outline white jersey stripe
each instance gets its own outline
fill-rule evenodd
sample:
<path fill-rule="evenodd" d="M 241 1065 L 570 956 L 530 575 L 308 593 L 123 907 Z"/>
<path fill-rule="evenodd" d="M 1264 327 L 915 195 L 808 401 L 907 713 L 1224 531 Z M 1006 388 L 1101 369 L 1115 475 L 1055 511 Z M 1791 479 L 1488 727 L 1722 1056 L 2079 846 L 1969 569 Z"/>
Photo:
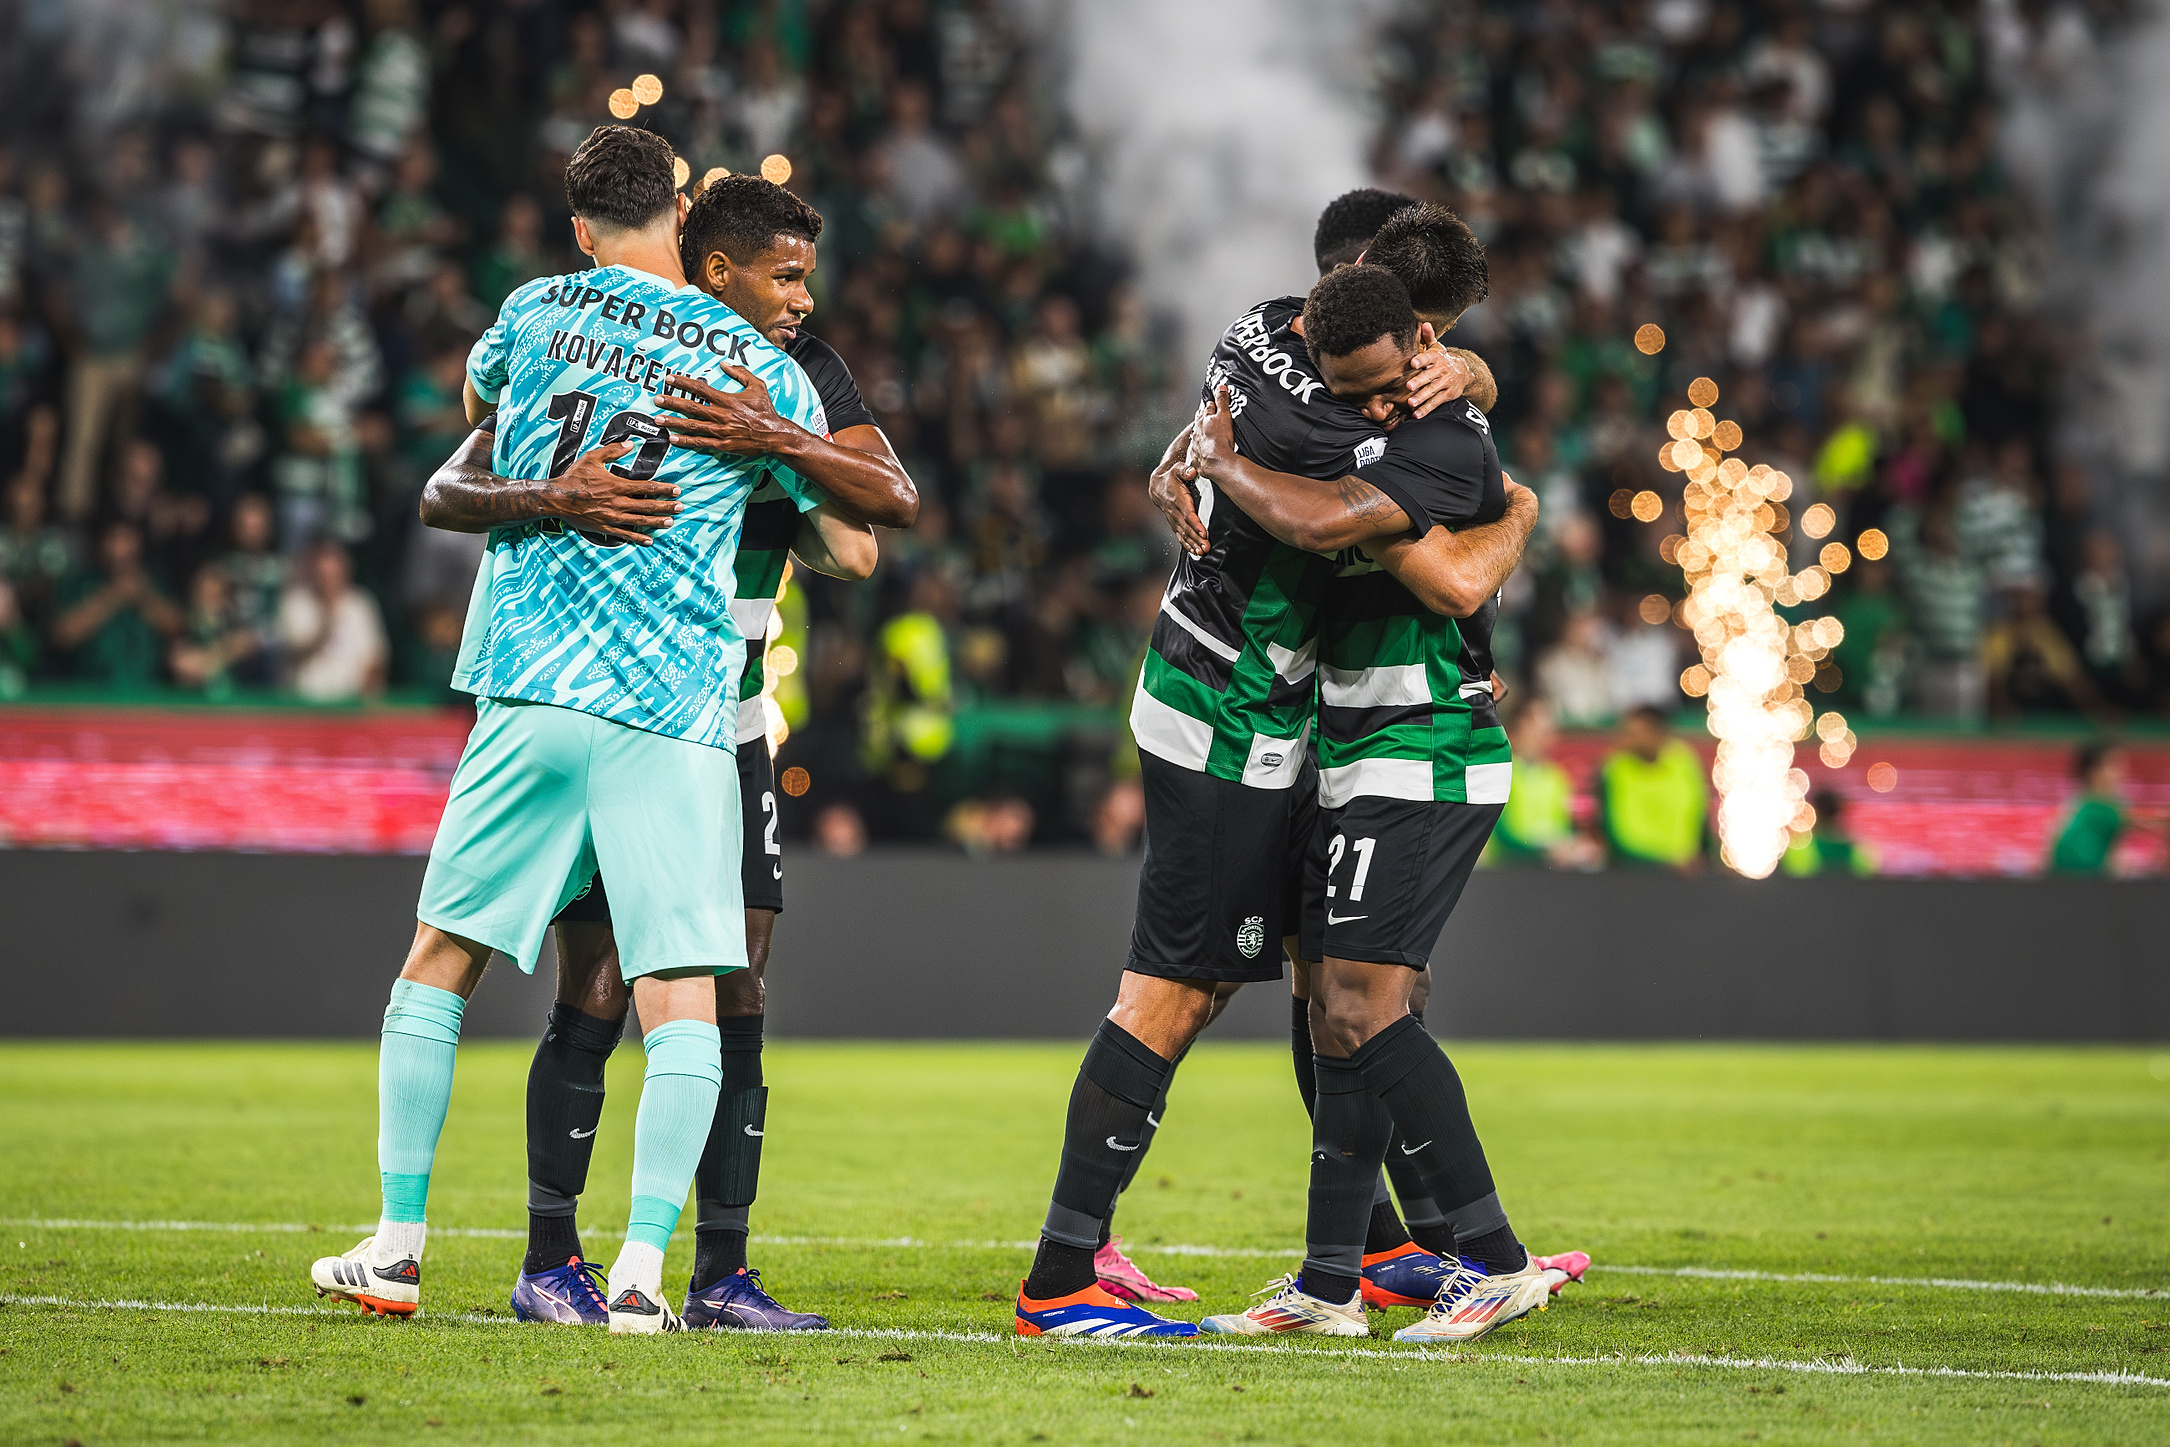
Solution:
<path fill-rule="evenodd" d="M 1424 664 L 1418 663 L 1343 671 L 1330 665 L 1320 665 L 1321 704 L 1332 707 L 1361 708 L 1423 705 L 1432 702 Z"/>
<path fill-rule="evenodd" d="M 1323 809 L 1341 808 L 1358 795 L 1420 801 L 1434 800 L 1434 768 L 1431 761 L 1387 758 L 1362 758 L 1348 765 L 1321 770 L 1319 803 Z"/>
<path fill-rule="evenodd" d="M 1213 727 L 1209 722 L 1191 717 L 1151 694 L 1142 684 L 1135 692 L 1130 722 L 1133 735 L 1142 750 L 1186 769 L 1204 772 L 1213 741 Z"/>

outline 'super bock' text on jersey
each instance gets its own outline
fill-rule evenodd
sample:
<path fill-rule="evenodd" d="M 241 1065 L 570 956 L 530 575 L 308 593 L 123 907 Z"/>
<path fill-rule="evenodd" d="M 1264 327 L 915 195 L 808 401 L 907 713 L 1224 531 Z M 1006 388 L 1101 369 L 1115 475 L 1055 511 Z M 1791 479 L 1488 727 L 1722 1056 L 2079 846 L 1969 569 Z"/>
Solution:
<path fill-rule="evenodd" d="M 1496 597 L 1466 620 L 1434 613 L 1358 548 L 1341 553 L 1320 609 L 1318 744 L 1321 806 L 1333 810 L 1360 796 L 1489 804 L 1507 801 L 1511 774 L 1510 753 L 1491 693 L 1491 639 L 1498 608 Z M 1401 502 L 1419 536 L 1437 526 L 1459 529 L 1497 520 L 1505 511 L 1503 477 L 1486 417 L 1465 399 L 1446 404 L 1427 418 L 1402 422 L 1386 453 L 1356 474 Z"/>
<path fill-rule="evenodd" d="M 1202 480 L 1198 484 L 1198 511 L 1210 544 L 1203 557 L 1180 556 L 1158 616 L 1132 708 L 1131 726 L 1140 748 L 1180 766 L 1258 787 L 1287 788 L 1300 771 L 1314 712 L 1315 616 L 1333 561 L 1281 543 Z M 1354 407 L 1333 397 L 1313 369 L 1303 339 L 1290 328 L 1303 307 L 1303 297 L 1284 297 L 1262 303 L 1234 322 L 1213 350 L 1202 395 L 1229 386 L 1236 443 L 1243 454 L 1273 470 L 1322 479 L 1346 476 L 1384 453 L 1387 437 Z"/>
<path fill-rule="evenodd" d="M 804 371 L 721 302 L 639 270 L 613 266 L 530 283 L 515 291 L 469 357 L 469 376 L 482 399 L 500 403 L 492 470 L 509 477 L 554 477 L 588 449 L 624 439 L 641 443 L 612 470 L 677 485 L 682 510 L 649 547 L 604 545 L 550 520 L 494 529 L 472 600 L 453 686 L 478 695 L 553 704 L 711 746 L 733 748 L 747 640 L 729 607 L 737 591 L 735 564 L 748 498 L 767 475 L 799 511 L 818 504 L 820 493 L 773 458 L 706 455 L 671 446 L 654 401 L 666 373 L 674 371 L 735 391 L 723 363 L 741 365 L 763 379 L 781 415 L 816 433 L 828 431 L 818 398 Z"/>

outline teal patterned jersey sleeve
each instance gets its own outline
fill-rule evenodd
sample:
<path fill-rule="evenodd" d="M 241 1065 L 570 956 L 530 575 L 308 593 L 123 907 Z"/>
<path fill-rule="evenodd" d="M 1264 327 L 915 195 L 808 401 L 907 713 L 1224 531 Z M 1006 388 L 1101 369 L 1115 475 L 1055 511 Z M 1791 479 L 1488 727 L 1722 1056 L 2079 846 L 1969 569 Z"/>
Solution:
<path fill-rule="evenodd" d="M 817 390 L 801 366 L 794 359 L 779 353 L 772 364 L 764 369 L 763 379 L 770 389 L 772 401 L 779 414 L 808 431 L 824 437 L 828 435 L 827 423 Z M 813 483 L 779 461 L 771 464 L 771 475 L 803 514 L 826 502 L 826 495 Z"/>
<path fill-rule="evenodd" d="M 486 403 L 497 405 L 509 378 L 510 340 L 512 333 L 507 320 L 516 304 L 521 301 L 523 288 L 507 298 L 498 317 L 472 347 L 467 365 L 467 376 L 477 395 Z"/>

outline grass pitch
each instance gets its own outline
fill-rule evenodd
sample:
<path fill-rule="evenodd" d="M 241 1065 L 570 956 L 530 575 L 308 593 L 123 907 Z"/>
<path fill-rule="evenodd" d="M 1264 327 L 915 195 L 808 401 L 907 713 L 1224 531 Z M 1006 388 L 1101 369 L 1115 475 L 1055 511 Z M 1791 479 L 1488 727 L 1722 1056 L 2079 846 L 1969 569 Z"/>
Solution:
<path fill-rule="evenodd" d="M 827 1335 L 613 1339 L 597 1331 L 511 1326 L 505 1299 L 522 1248 L 524 1043 L 465 1047 L 435 1182 L 423 1318 L 383 1323 L 316 1303 L 305 1278 L 310 1258 L 349 1246 L 375 1214 L 373 1045 L 14 1045 L 0 1050 L 0 1442 L 544 1440 L 705 1433 L 750 1441 L 1819 1441 L 2164 1443 L 2170 1430 L 2170 1055 L 2142 1050 L 1465 1046 L 1456 1050 L 1510 1212 L 1538 1250 L 1588 1249 L 1599 1264 L 1552 1309 L 1457 1354 L 1415 1352 L 1384 1339 L 1415 1312 L 1375 1313 L 1372 1343 L 1106 1346 L 1023 1342 L 1008 1335 L 1010 1304 L 1051 1180 L 1078 1046 L 771 1045 L 772 1106 L 754 1258 L 787 1304 L 827 1312 L 843 1330 Z M 1301 1257 L 1306 1134 L 1285 1054 L 1269 1046 L 1206 1044 L 1182 1068 L 1161 1137 L 1117 1221 L 1149 1271 L 1200 1289 L 1199 1313 L 1228 1310 Z M 582 1227 L 591 1252 L 608 1261 L 623 1219 L 640 1051 L 617 1057 Z M 692 1247 L 680 1238 L 665 1281 L 682 1287 Z"/>

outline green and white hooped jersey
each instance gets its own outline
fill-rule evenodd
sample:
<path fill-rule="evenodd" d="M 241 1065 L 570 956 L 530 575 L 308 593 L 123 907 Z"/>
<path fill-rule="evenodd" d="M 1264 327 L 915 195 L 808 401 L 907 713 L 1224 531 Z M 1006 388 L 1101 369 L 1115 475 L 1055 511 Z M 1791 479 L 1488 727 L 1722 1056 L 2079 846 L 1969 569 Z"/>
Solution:
<path fill-rule="evenodd" d="M 771 477 L 758 486 L 749 501 L 735 567 L 730 611 L 747 643 L 739 691 L 738 744 L 765 738 L 770 730 L 769 703 L 764 694 L 766 641 L 785 567 L 802 521 L 795 499 Z"/>
<path fill-rule="evenodd" d="M 1282 544 L 1201 478 L 1196 503 L 1210 543 L 1203 557 L 1179 556 L 1153 632 L 1129 719 L 1140 749 L 1179 766 L 1259 788 L 1284 789 L 1294 785 L 1309 747 L 1315 704 L 1316 613 L 1332 568 L 1332 560 Z M 1384 450 L 1387 440 L 1356 408 L 1333 397 L 1318 380 L 1301 337 L 1291 330 L 1304 298 L 1284 297 L 1263 302 L 1239 318 L 1215 345 L 1202 395 L 1224 384 L 1231 389 L 1232 420 L 1239 450 L 1274 470 L 1317 479 L 1344 476 Z"/>
<path fill-rule="evenodd" d="M 1433 613 L 1360 550 L 1344 551 L 1320 615 L 1318 759 L 1321 807 L 1338 809 L 1357 796 L 1483 804 L 1506 803 L 1512 780 L 1510 749 L 1492 700 L 1489 638 L 1498 607 L 1496 598 L 1468 620 Z"/>
<path fill-rule="evenodd" d="M 1356 548 L 1341 553 L 1320 610 L 1318 751 L 1321 807 L 1337 809 L 1358 796 L 1479 804 L 1505 804 L 1512 782 L 1511 754 L 1493 702 L 1491 641 L 1498 612 L 1497 596 L 1464 620 L 1432 612 L 1410 591 Z M 1356 474 L 1400 503 L 1420 536 L 1439 525 L 1456 530 L 1497 520 L 1505 513 L 1504 481 L 1485 416 L 1466 401 L 1396 427 L 1390 447 Z"/>

